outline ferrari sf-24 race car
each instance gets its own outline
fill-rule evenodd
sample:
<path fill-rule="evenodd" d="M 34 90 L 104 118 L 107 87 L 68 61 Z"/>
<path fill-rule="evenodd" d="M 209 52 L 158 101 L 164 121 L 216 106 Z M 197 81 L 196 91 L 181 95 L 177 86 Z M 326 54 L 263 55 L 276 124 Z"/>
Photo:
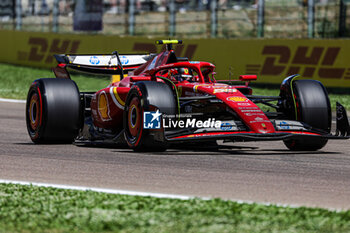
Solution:
<path fill-rule="evenodd" d="M 156 42 L 165 46 L 165 51 L 155 54 L 119 55 L 117 51 L 109 55 L 54 55 L 59 64 L 53 70 L 56 78 L 37 79 L 32 84 L 28 92 L 26 108 L 26 120 L 29 136 L 34 143 L 111 142 L 126 142 L 129 147 L 136 151 L 165 151 L 170 145 L 178 143 L 210 143 L 221 139 L 225 142 L 282 140 L 290 150 L 317 150 L 325 146 L 329 139 L 348 139 L 350 135 L 349 122 L 344 107 L 337 102 L 336 133 L 331 135 L 332 116 L 330 103 L 326 89 L 319 81 L 297 79 L 298 75 L 287 77 L 281 84 L 279 96 L 263 96 L 253 95 L 249 82 L 257 79 L 256 75 L 243 75 L 229 84 L 215 79 L 215 66 L 208 62 L 190 61 L 186 58 L 176 56 L 171 44 L 182 43 L 176 40 L 165 40 Z M 80 92 L 76 84 L 70 77 L 67 68 L 78 71 L 107 75 L 120 75 L 120 81 L 112 83 L 105 88 L 94 92 Z M 263 111 L 264 108 L 258 106 L 267 106 L 274 111 Z"/>

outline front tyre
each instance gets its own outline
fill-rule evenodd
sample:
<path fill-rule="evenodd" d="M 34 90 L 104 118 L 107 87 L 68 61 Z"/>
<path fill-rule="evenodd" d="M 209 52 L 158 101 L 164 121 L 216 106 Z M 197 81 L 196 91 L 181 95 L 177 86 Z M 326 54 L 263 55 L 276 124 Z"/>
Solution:
<path fill-rule="evenodd" d="M 307 124 L 316 129 L 322 130 L 325 133 L 329 133 L 331 129 L 331 108 L 329 98 L 326 90 L 324 86 L 319 81 L 313 80 L 297 80 L 292 83 L 295 101 L 295 111 L 294 111 L 296 119 Z M 291 150 L 296 151 L 315 151 L 320 149 L 324 147 L 328 140 L 323 138 L 315 137 L 316 138 L 308 137 L 301 139 L 292 139 L 284 140 L 284 144 Z"/>
<path fill-rule="evenodd" d="M 163 114 L 174 115 L 176 112 L 176 104 L 173 92 L 169 86 L 163 83 L 147 81 L 136 83 L 130 90 L 126 99 L 123 119 L 124 133 L 125 138 L 128 145 L 131 148 L 135 151 L 164 151 L 169 147 L 164 136 L 164 132 L 161 122 L 161 117 L 157 119 L 160 119 L 160 128 L 148 129 L 144 127 L 144 112 L 158 112 Z"/>
<path fill-rule="evenodd" d="M 60 79 L 49 78 L 45 79 L 38 79 L 33 82 L 28 92 L 26 107 L 26 121 L 28 133 L 31 139 L 35 143 L 71 143 L 78 134 L 78 131 L 81 125 L 81 108 L 79 91 L 74 81 L 66 79 Z"/>

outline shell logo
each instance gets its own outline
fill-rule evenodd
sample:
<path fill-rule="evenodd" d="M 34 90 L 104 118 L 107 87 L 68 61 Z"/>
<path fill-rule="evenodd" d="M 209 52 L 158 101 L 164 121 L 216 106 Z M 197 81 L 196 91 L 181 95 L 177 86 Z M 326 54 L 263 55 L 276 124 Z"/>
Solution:
<path fill-rule="evenodd" d="M 237 102 L 245 102 L 249 100 L 245 97 L 233 96 L 227 98 L 228 101 Z"/>
<path fill-rule="evenodd" d="M 111 118 L 109 114 L 109 111 L 108 100 L 105 92 L 101 92 L 101 93 L 98 100 L 98 111 L 100 116 L 104 121 L 111 120 Z"/>

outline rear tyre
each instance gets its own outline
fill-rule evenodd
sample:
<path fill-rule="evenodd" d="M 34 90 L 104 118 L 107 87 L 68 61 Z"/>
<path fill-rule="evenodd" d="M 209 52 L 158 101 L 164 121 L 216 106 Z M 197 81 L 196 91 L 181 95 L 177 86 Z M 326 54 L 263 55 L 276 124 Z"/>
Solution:
<path fill-rule="evenodd" d="M 313 80 L 297 80 L 293 82 L 293 89 L 295 97 L 296 113 L 296 118 L 301 121 L 317 129 L 324 131 L 325 133 L 329 133 L 331 129 L 331 108 L 329 98 L 326 90 L 324 86 L 319 81 Z M 284 144 L 291 150 L 296 151 L 315 151 L 320 149 L 325 146 L 328 140 L 321 138 L 314 138 L 309 137 L 301 139 L 292 139 L 284 140 Z"/>
<path fill-rule="evenodd" d="M 155 151 L 159 152 L 164 151 L 168 148 L 168 144 L 165 139 L 161 120 L 160 116 L 160 128 L 152 129 L 146 129 L 144 126 L 144 112 L 149 112 L 147 111 L 155 112 L 159 109 L 159 113 L 170 115 L 174 115 L 176 112 L 176 104 L 173 92 L 169 86 L 163 83 L 147 81 L 136 83 L 130 90 L 126 99 L 123 119 L 124 133 L 126 141 L 129 147 L 136 151 Z"/>
<path fill-rule="evenodd" d="M 48 78 L 46 79 L 39 79 L 33 82 L 30 88 L 27 96 L 26 111 L 26 119 L 27 129 L 31 140 L 35 143 L 71 143 L 78 134 L 81 123 L 81 113 L 80 96 L 78 88 L 74 81 L 66 79 L 60 79 Z"/>

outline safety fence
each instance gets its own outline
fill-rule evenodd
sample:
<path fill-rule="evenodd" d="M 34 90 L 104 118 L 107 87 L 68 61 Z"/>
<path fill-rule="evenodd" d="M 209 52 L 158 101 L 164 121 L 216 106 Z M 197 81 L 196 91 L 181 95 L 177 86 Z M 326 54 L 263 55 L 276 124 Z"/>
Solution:
<path fill-rule="evenodd" d="M 348 0 L 0 0 L 0 29 L 11 30 L 37 31 L 41 32 L 80 33 L 101 34 L 127 36 L 140 36 L 190 38 L 251 38 L 255 37 L 274 38 L 305 38 L 309 37 L 324 38 L 349 37 L 350 33 L 347 27 L 350 23 L 350 19 L 346 17 L 350 13 Z"/>

